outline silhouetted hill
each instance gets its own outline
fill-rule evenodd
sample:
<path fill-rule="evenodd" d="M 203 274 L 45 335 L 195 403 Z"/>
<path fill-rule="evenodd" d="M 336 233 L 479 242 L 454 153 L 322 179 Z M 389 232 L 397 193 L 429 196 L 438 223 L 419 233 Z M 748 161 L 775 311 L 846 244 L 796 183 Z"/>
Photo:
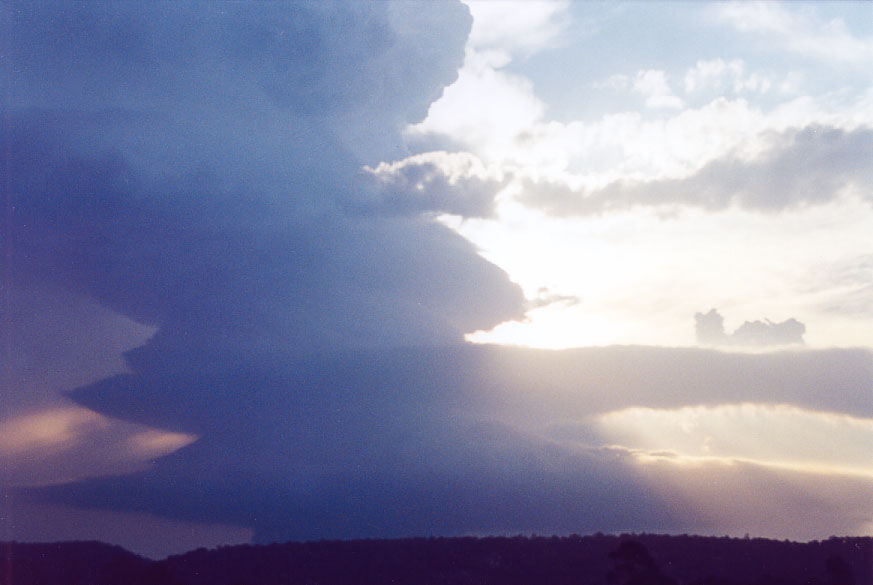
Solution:
<path fill-rule="evenodd" d="M 427 538 L 290 543 L 257 546 L 241 545 L 210 550 L 200 549 L 159 561 L 149 561 L 118 548 L 96 543 L 2 544 L 6 567 L 0 573 L 0 585 L 383 585 L 465 585 L 470 584 L 517 585 L 873 585 L 873 537 L 837 538 L 806 543 L 757 539 L 646 535 L 574 537 Z"/>
<path fill-rule="evenodd" d="M 83 542 L 33 543 L 0 542 L 0 585 L 84 585 L 110 583 L 113 570 L 121 568 L 125 571 L 143 573 L 152 563 L 120 547 L 97 542 Z"/>

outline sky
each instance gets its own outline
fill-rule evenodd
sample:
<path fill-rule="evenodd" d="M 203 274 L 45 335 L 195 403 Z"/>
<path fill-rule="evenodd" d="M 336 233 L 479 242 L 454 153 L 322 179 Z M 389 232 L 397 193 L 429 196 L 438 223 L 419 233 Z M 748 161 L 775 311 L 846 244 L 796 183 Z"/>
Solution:
<path fill-rule="evenodd" d="M 873 7 L 867 3 L 696 3 L 492 2 L 158 3 L 6 3 L 0 6 L 2 86 L 2 369 L 0 373 L 0 540 L 100 539 L 157 558 L 202 546 L 330 538 L 642 531 L 808 539 L 873 534 L 873 70 Z"/>

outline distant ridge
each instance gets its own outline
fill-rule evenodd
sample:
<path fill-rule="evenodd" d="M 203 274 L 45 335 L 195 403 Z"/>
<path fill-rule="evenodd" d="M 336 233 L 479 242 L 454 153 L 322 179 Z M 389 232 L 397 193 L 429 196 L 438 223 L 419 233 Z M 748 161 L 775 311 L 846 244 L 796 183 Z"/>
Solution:
<path fill-rule="evenodd" d="M 416 538 L 387 540 L 360 540 L 229 546 L 212 550 L 200 549 L 158 561 L 147 560 L 119 547 L 96 542 L 64 542 L 45 544 L 1 543 L 0 585 L 403 585 L 590 585 L 873 585 L 873 537 L 838 537 L 806 543 L 762 539 L 634 534 L 597 536 Z"/>

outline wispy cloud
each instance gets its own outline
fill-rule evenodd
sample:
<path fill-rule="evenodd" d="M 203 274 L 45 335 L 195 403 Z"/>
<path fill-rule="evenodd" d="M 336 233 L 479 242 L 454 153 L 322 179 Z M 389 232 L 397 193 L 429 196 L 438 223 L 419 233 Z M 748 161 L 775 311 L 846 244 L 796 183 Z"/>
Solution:
<path fill-rule="evenodd" d="M 731 2 L 719 4 L 713 8 L 724 22 L 743 32 L 760 35 L 775 46 L 811 58 L 828 62 L 843 63 L 861 66 L 873 61 L 873 37 L 857 37 L 849 29 L 842 18 L 824 20 L 816 13 L 814 5 L 784 4 L 773 2 Z"/>

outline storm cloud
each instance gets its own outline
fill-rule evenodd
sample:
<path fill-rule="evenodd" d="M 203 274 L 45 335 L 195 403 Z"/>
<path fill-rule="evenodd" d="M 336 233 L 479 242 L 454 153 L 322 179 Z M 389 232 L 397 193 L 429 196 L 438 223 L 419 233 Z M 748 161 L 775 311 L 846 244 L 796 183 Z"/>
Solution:
<path fill-rule="evenodd" d="M 500 271 L 479 258 L 469 244 L 443 227 L 412 217 L 358 217 L 342 213 L 348 202 L 367 195 L 358 174 L 362 161 L 344 145 L 375 140 L 390 142 L 403 124 L 416 119 L 454 76 L 462 53 L 444 38 L 429 49 L 414 27 L 423 16 L 408 18 L 400 4 L 366 6 L 325 3 L 266 5 L 250 11 L 239 6 L 173 5 L 158 23 L 146 11 L 130 6 L 77 5 L 65 11 L 43 4 L 11 10 L 14 58 L 20 67 L 12 76 L 13 93 L 4 131 L 12 214 L 11 259 L 14 281 L 39 286 L 73 288 L 128 316 L 162 327 L 157 342 L 184 335 L 186 345 L 235 338 L 253 343 L 280 342 L 304 348 L 344 345 L 436 343 L 459 339 L 461 333 L 521 315 L 521 294 Z M 452 19 L 461 44 L 469 19 L 460 6 L 436 5 L 429 9 L 434 19 Z"/>
<path fill-rule="evenodd" d="M 5 344 L 11 352 L 15 331 L 39 326 L 42 306 L 26 294 L 100 306 L 124 328 L 129 318 L 157 332 L 126 360 L 132 374 L 113 387 L 115 404 L 128 404 L 127 386 L 194 417 L 188 420 L 142 414 L 128 417 L 167 427 L 217 429 L 181 405 L 193 401 L 229 414 L 231 396 L 247 396 L 262 409 L 248 412 L 252 422 L 277 407 L 259 399 L 265 363 L 291 372 L 304 356 L 346 348 L 457 344 L 465 332 L 523 316 L 524 300 L 519 288 L 461 237 L 427 218 L 388 209 L 362 216 L 357 202 L 373 199 L 360 168 L 391 156 L 403 142 L 399 131 L 426 115 L 427 107 L 456 76 L 471 18 L 460 3 L 360 4 L 314 2 L 244 7 L 238 4 L 182 3 L 161 7 L 160 16 L 139 5 L 23 3 L 3 6 L 11 57 L 4 61 L 8 92 L 3 111 L 5 217 L 3 285 L 6 299 L 25 299 L 4 305 Z M 3 416 L 34 405 L 32 379 L 4 373 Z M 43 335 L 63 335 L 63 324 L 46 316 Z M 70 407 L 57 398 L 45 400 L 45 408 Z M 207 459 L 226 456 L 207 447 L 200 453 Z M 54 391 L 70 390 L 70 382 L 58 381 Z M 215 387 L 214 370 L 229 375 Z"/>
<path fill-rule="evenodd" d="M 464 155 L 409 153 L 402 129 L 421 120 L 461 67 L 471 15 L 457 2 L 397 3 L 300 2 L 276 4 L 178 3 L 147 7 L 135 3 L 5 4 L 0 10 L 10 33 L 2 132 L 5 201 L 3 267 L 5 347 L 11 354 L 13 332 L 41 326 L 47 338 L 63 335 L 65 319 L 40 318 L 42 297 L 87 307 L 70 327 L 82 328 L 93 317 L 104 332 L 90 340 L 94 345 L 122 330 L 113 352 L 125 351 L 123 368 L 102 354 L 75 376 L 47 377 L 42 393 L 69 391 L 43 403 L 33 400 L 28 376 L 5 374 L 0 428 L 6 438 L 54 413 L 78 450 L 63 453 L 65 476 L 27 484 L 25 467 L 2 487 L 41 505 L 153 514 L 186 523 L 251 528 L 257 540 L 526 532 L 580 532 L 687 528 L 689 515 L 666 493 L 653 493 L 631 449 L 610 444 L 596 425 L 599 416 L 636 406 L 660 409 L 745 403 L 783 403 L 869 417 L 873 359 L 867 350 L 802 351 L 751 355 L 692 349 L 617 347 L 554 352 L 464 344 L 464 334 L 523 317 L 532 306 L 574 302 L 576 297 L 547 293 L 528 303 L 506 273 L 480 256 L 471 243 L 433 219 L 439 212 L 487 218 L 508 178 Z M 688 182 L 749 170 L 735 190 L 701 193 L 704 206 L 723 206 L 734 197 L 766 209 L 788 205 L 779 198 L 755 200 L 774 168 L 782 182 L 793 164 L 812 154 L 845 165 L 798 198 L 814 202 L 844 184 L 870 182 L 856 149 L 869 149 L 870 133 L 860 131 L 789 134 L 765 163 L 714 163 Z M 126 439 L 108 421 L 120 421 L 150 446 L 134 465 L 102 465 L 119 452 L 104 443 Z M 640 198 L 632 188 L 607 187 L 610 205 L 632 205 Z M 4 444 L 3 456 L 14 466 L 16 444 Z M 39 350 L 24 348 L 20 358 L 34 364 Z M 149 444 L 156 428 L 173 444 Z M 84 449 L 96 456 L 76 460 Z"/>
<path fill-rule="evenodd" d="M 631 526 L 670 531 L 687 519 L 687 510 L 676 510 L 671 494 L 647 495 L 632 452 L 605 447 L 614 443 L 598 429 L 598 417 L 635 406 L 668 411 L 692 404 L 713 409 L 732 404 L 794 404 L 807 409 L 869 417 L 873 359 L 869 351 L 834 350 L 735 355 L 708 350 L 620 347 L 556 351 L 474 346 L 378 351 L 374 350 L 317 357 L 290 365 L 283 359 L 247 360 L 244 370 L 227 361 L 182 374 L 149 366 L 146 375 L 117 376 L 75 391 L 76 402 L 114 417 L 197 434 L 201 440 L 165 458 L 143 473 L 38 490 L 37 494 L 68 505 L 151 512 L 186 521 L 223 523 L 254 527 L 257 540 L 439 534 L 590 531 Z M 731 432 L 703 427 L 699 433 Z"/>

